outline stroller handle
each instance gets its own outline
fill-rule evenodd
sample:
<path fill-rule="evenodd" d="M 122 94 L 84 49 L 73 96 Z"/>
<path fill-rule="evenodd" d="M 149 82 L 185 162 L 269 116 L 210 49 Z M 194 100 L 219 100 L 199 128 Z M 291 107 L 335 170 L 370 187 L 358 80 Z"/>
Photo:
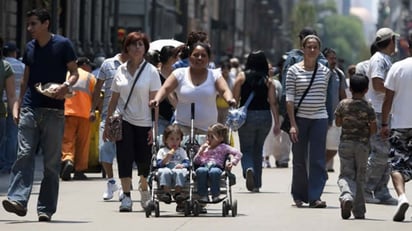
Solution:
<path fill-rule="evenodd" d="M 154 121 L 155 121 L 155 108 L 152 108 L 151 111 L 151 120 Z"/>
<path fill-rule="evenodd" d="M 191 119 L 193 119 L 194 121 L 195 117 L 195 103 L 191 103 Z"/>

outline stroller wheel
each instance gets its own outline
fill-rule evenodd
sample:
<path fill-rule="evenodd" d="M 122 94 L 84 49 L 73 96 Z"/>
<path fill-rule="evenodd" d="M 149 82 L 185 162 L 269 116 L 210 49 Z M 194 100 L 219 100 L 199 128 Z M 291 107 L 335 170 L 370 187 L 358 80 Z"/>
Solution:
<path fill-rule="evenodd" d="M 160 216 L 160 212 L 159 203 L 157 200 L 155 203 L 154 201 L 154 207 L 155 217 L 159 217 Z"/>
<path fill-rule="evenodd" d="M 184 200 L 184 216 L 189 216 L 190 214 L 191 209 L 191 205 L 190 201 L 186 200 L 185 202 Z"/>
<path fill-rule="evenodd" d="M 238 216 L 237 215 L 237 200 L 233 200 L 232 206 L 231 211 L 232 209 L 232 217 Z"/>
<path fill-rule="evenodd" d="M 193 205 L 193 214 L 195 217 L 199 216 L 200 210 L 200 205 L 198 201 L 195 201 Z"/>
<path fill-rule="evenodd" d="M 222 216 L 225 217 L 228 215 L 227 203 L 228 202 L 224 201 L 222 203 Z"/>

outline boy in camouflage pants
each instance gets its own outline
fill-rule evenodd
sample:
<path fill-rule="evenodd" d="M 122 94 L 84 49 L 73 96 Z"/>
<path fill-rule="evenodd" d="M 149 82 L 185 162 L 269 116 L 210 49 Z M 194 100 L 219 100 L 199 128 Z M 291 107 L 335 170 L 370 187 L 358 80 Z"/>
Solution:
<path fill-rule="evenodd" d="M 341 215 L 343 219 L 348 219 L 351 215 L 351 211 L 356 219 L 364 219 L 366 211 L 365 204 L 364 191 L 365 179 L 368 157 L 370 150 L 370 146 L 369 139 L 372 134 L 376 133 L 377 128 L 375 111 L 372 106 L 363 98 L 368 89 L 369 80 L 366 76 L 359 74 L 354 74 L 350 80 L 350 90 L 352 93 L 352 98 L 345 99 L 340 102 L 335 112 L 335 122 L 338 127 L 342 126 L 342 131 L 338 151 L 340 159 L 340 173 L 338 183 L 341 193 L 339 198 L 341 206 Z"/>

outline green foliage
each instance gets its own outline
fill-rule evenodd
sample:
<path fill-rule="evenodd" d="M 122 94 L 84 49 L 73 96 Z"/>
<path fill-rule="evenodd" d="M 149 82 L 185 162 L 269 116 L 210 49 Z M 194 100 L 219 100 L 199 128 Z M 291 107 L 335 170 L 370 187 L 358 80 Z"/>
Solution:
<path fill-rule="evenodd" d="M 367 47 L 363 32 L 363 25 L 359 18 L 355 16 L 344 16 L 337 13 L 336 2 L 332 0 L 328 0 L 327 3 L 315 5 L 307 0 L 302 0 L 294 6 L 290 20 L 291 20 L 291 37 L 293 40 L 294 47 L 300 47 L 298 36 L 300 30 L 306 26 L 310 26 L 316 29 L 322 41 L 322 48 L 330 47 L 336 50 L 338 58 L 345 60 L 345 66 L 359 62 L 369 57 L 369 48 Z"/>
<path fill-rule="evenodd" d="M 353 16 L 346 16 L 335 14 L 333 14 L 324 18 L 321 23 L 323 29 L 320 34 L 321 34 L 321 39 L 323 43 L 323 48 L 327 47 L 334 48 L 337 52 L 337 56 L 345 60 L 345 66 L 356 63 L 362 60 L 366 57 L 369 57 L 368 53 L 363 32 L 363 26 L 361 21 L 357 17 Z M 362 53 L 366 51 L 366 54 Z"/>
<path fill-rule="evenodd" d="M 315 6 L 308 1 L 307 0 L 303 0 L 299 2 L 301 3 L 296 4 L 293 10 L 291 18 L 292 29 L 291 32 L 291 36 L 293 40 L 294 47 L 300 47 L 298 35 L 301 29 L 307 26 L 311 26 L 311 27 L 315 28 L 314 26 L 316 23 L 316 11 Z"/>

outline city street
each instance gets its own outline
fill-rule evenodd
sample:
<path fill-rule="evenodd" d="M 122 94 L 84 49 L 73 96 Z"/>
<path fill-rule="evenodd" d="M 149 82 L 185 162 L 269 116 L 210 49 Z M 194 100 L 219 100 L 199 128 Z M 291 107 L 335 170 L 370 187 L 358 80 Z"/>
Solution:
<path fill-rule="evenodd" d="M 9 231 L 18 230 L 28 231 L 32 230 L 39 231 L 57 230 L 61 231 L 72 230 L 80 231 L 95 230 L 184 230 L 192 231 L 211 230 L 315 230 L 352 230 L 398 230 L 410 230 L 412 210 L 408 212 L 404 223 L 396 223 L 391 220 L 396 207 L 392 206 L 367 204 L 366 220 L 341 220 L 338 199 L 339 191 L 336 184 L 338 173 L 330 173 L 328 181 L 322 199 L 327 202 L 328 207 L 324 209 L 297 208 L 292 206 L 292 200 L 290 194 L 291 168 L 281 169 L 276 168 L 264 169 L 263 174 L 263 186 L 260 193 L 253 193 L 247 192 L 244 179 L 241 177 L 240 166 L 235 167 L 234 172 L 237 176 L 237 184 L 232 187 L 234 191 L 233 196 L 238 202 L 238 217 L 231 217 L 230 211 L 228 217 L 222 217 L 221 203 L 208 206 L 208 213 L 195 217 L 191 216 L 187 217 L 175 212 L 175 204 L 167 205 L 160 202 L 160 217 L 154 217 L 146 218 L 144 211 L 140 208 L 137 176 L 134 181 L 135 188 L 132 192 L 133 206 L 134 211 L 130 213 L 119 213 L 118 208 L 120 204 L 117 200 L 117 196 L 111 201 L 102 201 L 102 195 L 106 182 L 99 173 L 86 174 L 91 178 L 86 181 L 77 181 L 61 182 L 58 209 L 57 213 L 53 216 L 51 223 L 41 223 L 37 221 L 36 207 L 37 197 L 41 175 L 41 157 L 37 158 L 36 179 L 26 217 L 19 217 L 0 209 L 0 229 Z M 7 191 L 8 177 L 3 175 L 0 179 L 0 200 L 4 199 Z M 412 200 L 412 184 L 407 184 L 407 190 L 410 200 Z M 335 170 L 339 168 L 336 157 L 335 162 Z M 391 184 L 391 193 L 395 195 Z"/>

